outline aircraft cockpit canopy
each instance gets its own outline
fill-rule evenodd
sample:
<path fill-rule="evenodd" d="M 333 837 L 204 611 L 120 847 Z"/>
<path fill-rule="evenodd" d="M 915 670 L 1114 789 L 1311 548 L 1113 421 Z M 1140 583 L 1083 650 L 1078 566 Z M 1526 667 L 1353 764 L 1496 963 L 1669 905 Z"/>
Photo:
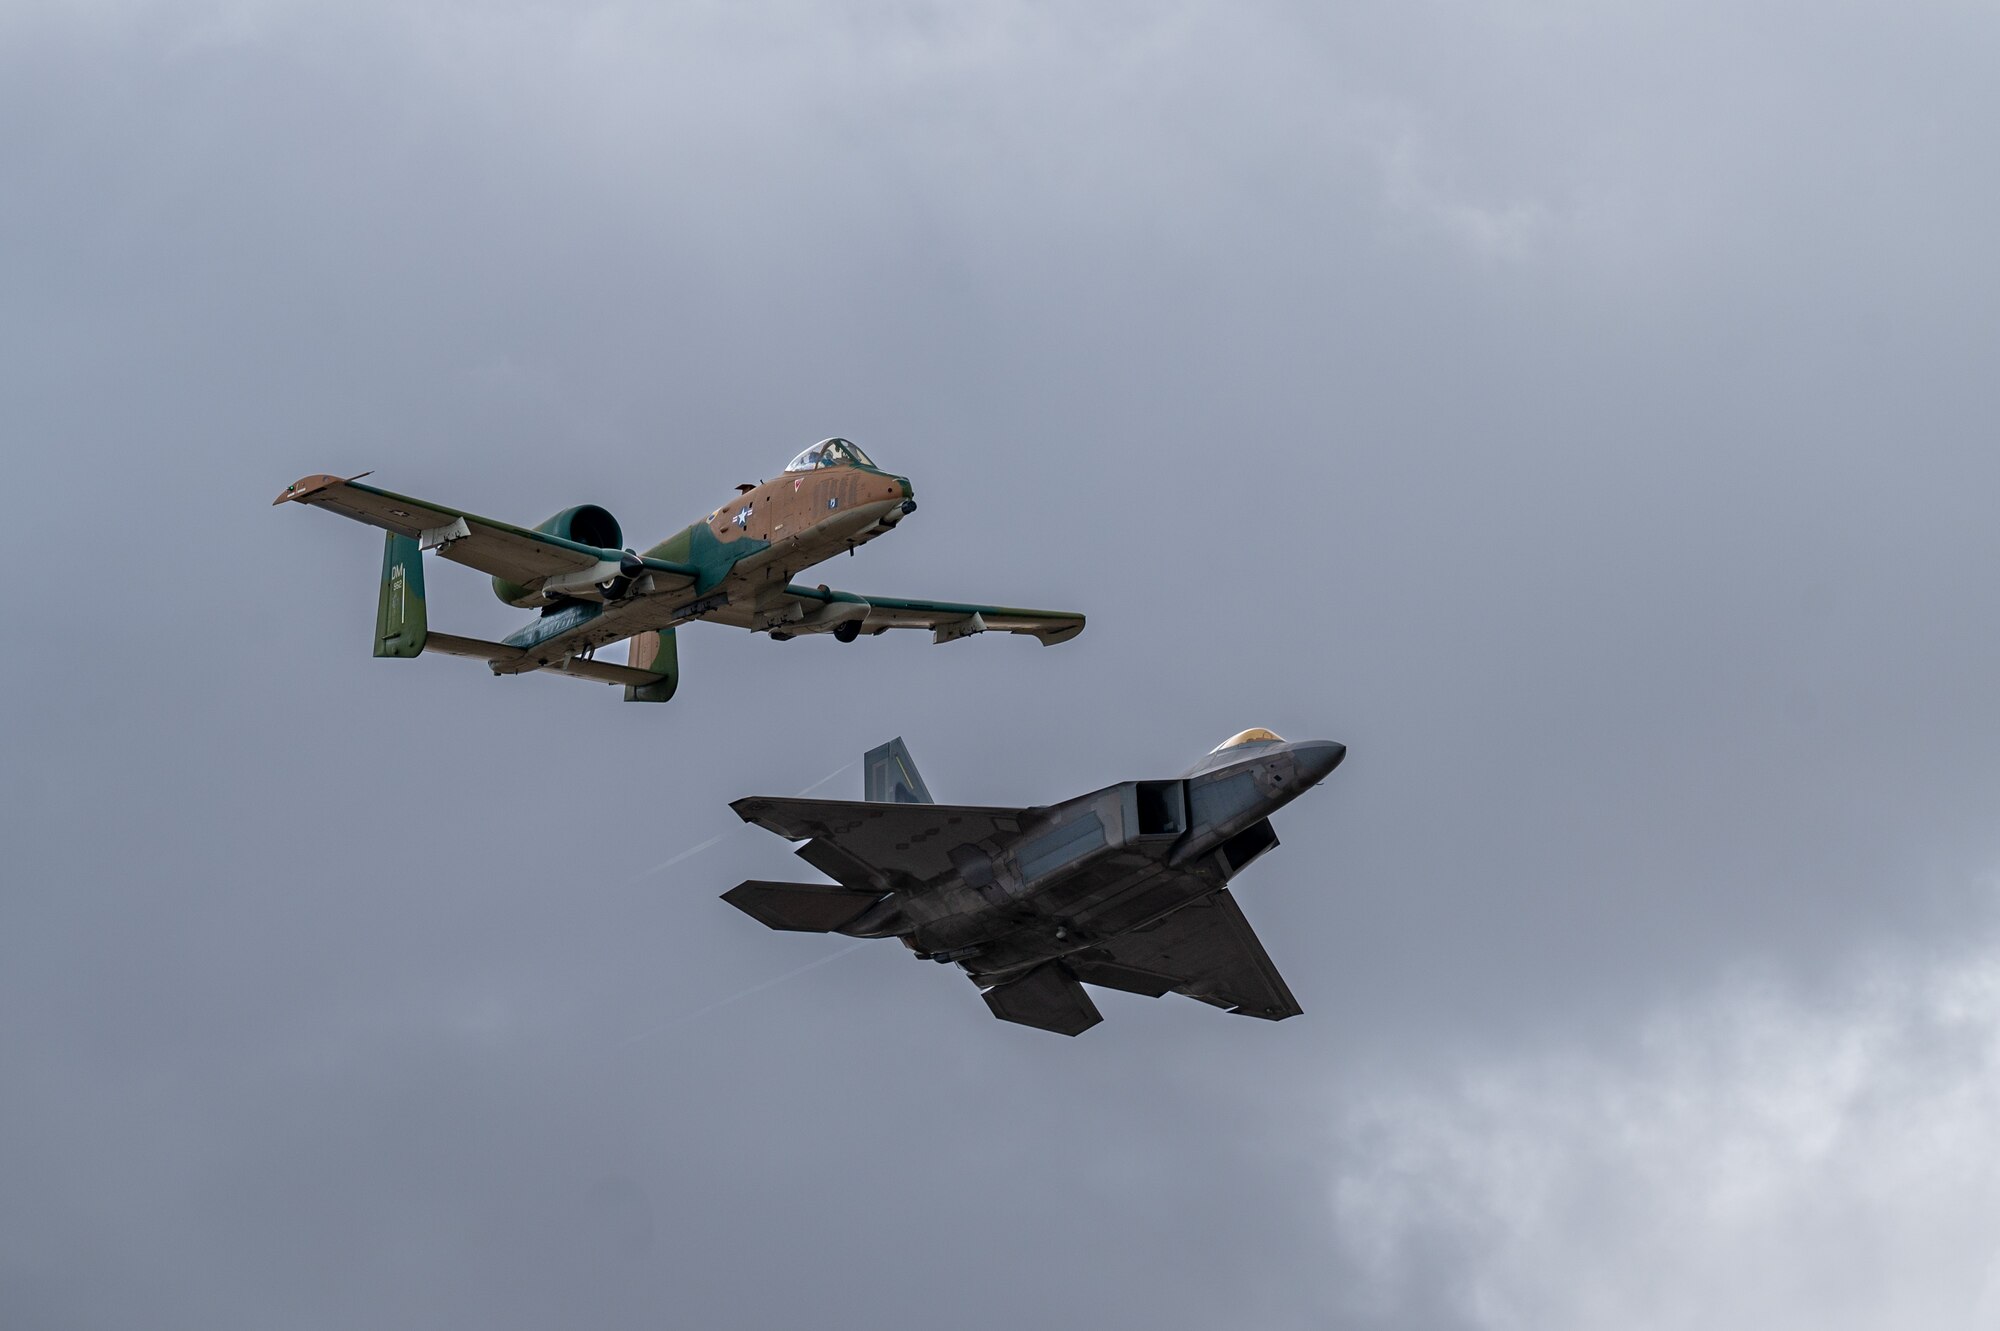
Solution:
<path fill-rule="evenodd" d="M 1283 743 L 1282 738 L 1274 732 L 1264 728 L 1253 728 L 1237 733 L 1211 750 L 1211 754 L 1220 753 L 1232 749 L 1270 743 Z"/>
<path fill-rule="evenodd" d="M 785 472 L 805 472 L 820 468 L 853 465 L 873 467 L 873 463 L 860 448 L 848 440 L 836 437 L 824 440 L 801 452 L 785 467 Z"/>

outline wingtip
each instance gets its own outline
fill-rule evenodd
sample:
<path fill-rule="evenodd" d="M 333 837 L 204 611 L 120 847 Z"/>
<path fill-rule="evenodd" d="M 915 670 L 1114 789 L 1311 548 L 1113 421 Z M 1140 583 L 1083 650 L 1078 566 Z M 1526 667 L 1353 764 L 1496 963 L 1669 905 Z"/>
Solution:
<path fill-rule="evenodd" d="M 1036 635 L 1044 646 L 1053 646 L 1070 640 L 1080 635 L 1086 626 L 1085 618 L 1079 614 L 1072 622 Z"/>
<path fill-rule="evenodd" d="M 343 478 L 327 474 L 316 474 L 304 477 L 288 486 L 272 502 L 274 506 L 290 501 L 302 501 L 310 495 L 330 485 L 339 483 Z"/>
<path fill-rule="evenodd" d="M 289 501 L 302 502 L 311 495 L 329 486 L 353 481 L 372 474 L 369 470 L 350 477 L 327 474 L 309 475 L 286 487 L 272 502 L 273 507 Z"/>

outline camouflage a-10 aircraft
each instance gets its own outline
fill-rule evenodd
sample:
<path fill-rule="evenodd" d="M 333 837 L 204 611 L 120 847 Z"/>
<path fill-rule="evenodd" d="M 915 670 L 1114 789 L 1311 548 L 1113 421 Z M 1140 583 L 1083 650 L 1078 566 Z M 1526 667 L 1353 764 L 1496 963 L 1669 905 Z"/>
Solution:
<path fill-rule="evenodd" d="M 361 484 L 360 477 L 309 476 L 288 487 L 273 503 L 308 503 L 387 531 L 374 647 L 376 657 L 415 657 L 426 650 L 486 660 L 496 675 L 547 670 L 624 687 L 627 701 L 667 701 L 680 680 L 675 631 L 680 623 L 705 620 L 763 632 L 780 641 L 807 633 L 830 633 L 842 643 L 895 628 L 928 628 L 940 643 L 991 630 L 1032 635 L 1047 645 L 1069 640 L 1085 627 L 1083 614 L 871 596 L 791 583 L 798 572 L 892 530 L 916 507 L 909 479 L 882 471 L 852 442 L 833 437 L 802 451 L 775 481 L 738 487 L 738 497 L 643 554 L 627 549 L 616 518 L 598 505 L 572 506 L 530 530 Z M 536 619 L 499 643 L 429 631 L 421 554 L 426 550 L 491 575 L 494 594 L 509 605 L 540 610 Z M 623 638 L 631 640 L 626 664 L 598 661 L 596 651 Z"/>
<path fill-rule="evenodd" d="M 863 802 L 753 797 L 732 803 L 740 818 L 804 844 L 797 853 L 836 884 L 746 881 L 722 898 L 773 929 L 899 938 L 922 959 L 958 963 L 979 986 L 990 1009 L 1001 1019 L 1073 1036 L 1102 1020 L 1084 983 L 1152 996 L 1173 991 L 1242 1014 L 1280 1021 L 1302 1011 L 1226 887 L 1229 881 L 1278 842 L 1267 816 L 1330 774 L 1345 757 L 1345 745 L 1331 742 L 1287 743 L 1268 730 L 1252 729 L 1229 738 L 1178 780 L 1125 782 L 1048 807 L 1000 808 L 935 805 L 900 739 L 868 752 Z"/>

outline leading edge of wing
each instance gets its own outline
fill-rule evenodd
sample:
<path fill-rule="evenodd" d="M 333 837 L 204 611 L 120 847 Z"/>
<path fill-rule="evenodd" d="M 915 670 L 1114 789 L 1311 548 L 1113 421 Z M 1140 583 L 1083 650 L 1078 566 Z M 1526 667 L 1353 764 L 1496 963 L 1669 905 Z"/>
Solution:
<path fill-rule="evenodd" d="M 815 603 L 865 603 L 870 609 L 863 628 L 870 630 L 893 628 L 936 629 L 952 626 L 978 617 L 986 630 L 1030 634 L 1048 646 L 1069 640 L 1082 632 L 1087 621 L 1083 613 L 1001 606 L 864 595 L 824 588 L 793 585 L 786 587 L 787 594 Z"/>
<path fill-rule="evenodd" d="M 740 818 L 793 841 L 809 842 L 797 852 L 810 863 L 849 886 L 871 885 L 886 891 L 907 888 L 958 873 L 978 873 L 983 864 L 989 873 L 993 854 L 1040 811 L 1027 809 L 926 804 L 746 797 L 730 805 Z"/>
<path fill-rule="evenodd" d="M 1013 832 L 1036 811 L 1018 808 L 750 796 L 733 801 L 730 806 L 741 819 L 794 841 L 834 835 L 868 824 L 880 825 L 886 830 L 916 833 L 965 823 Z"/>

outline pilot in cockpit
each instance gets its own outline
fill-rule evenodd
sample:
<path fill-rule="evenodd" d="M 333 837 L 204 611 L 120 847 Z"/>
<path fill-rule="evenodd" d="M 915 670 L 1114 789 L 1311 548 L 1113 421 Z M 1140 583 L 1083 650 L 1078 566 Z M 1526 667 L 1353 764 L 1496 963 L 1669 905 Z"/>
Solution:
<path fill-rule="evenodd" d="M 786 472 L 802 472 L 845 465 L 873 466 L 866 455 L 850 441 L 836 437 L 823 440 L 798 454 L 786 468 Z"/>

